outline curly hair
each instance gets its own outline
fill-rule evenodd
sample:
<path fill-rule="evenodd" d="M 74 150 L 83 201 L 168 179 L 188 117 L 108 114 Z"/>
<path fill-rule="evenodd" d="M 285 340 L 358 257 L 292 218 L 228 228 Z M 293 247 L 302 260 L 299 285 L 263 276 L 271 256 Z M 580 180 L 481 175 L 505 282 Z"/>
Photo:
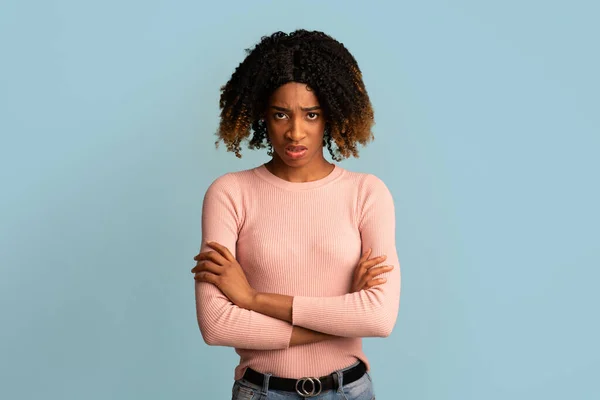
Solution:
<path fill-rule="evenodd" d="M 280 31 L 264 37 L 252 48 L 246 49 L 247 56 L 235 70 L 230 79 L 221 89 L 220 105 L 221 115 L 215 144 L 217 149 L 221 140 L 227 145 L 227 151 L 235 152 L 237 158 L 241 158 L 239 143 L 253 133 L 248 145 L 249 149 L 264 148 L 268 143 L 266 124 L 263 118 L 271 94 L 280 86 L 289 82 L 305 83 L 315 92 L 326 117 L 323 145 L 327 147 L 334 160 L 338 161 L 351 155 L 358 158 L 357 143 L 365 145 L 374 138 L 371 128 L 374 124 L 374 112 L 356 60 L 344 45 L 323 32 L 300 29 L 288 34 Z M 332 148 L 332 141 L 336 143 L 337 151 Z"/>

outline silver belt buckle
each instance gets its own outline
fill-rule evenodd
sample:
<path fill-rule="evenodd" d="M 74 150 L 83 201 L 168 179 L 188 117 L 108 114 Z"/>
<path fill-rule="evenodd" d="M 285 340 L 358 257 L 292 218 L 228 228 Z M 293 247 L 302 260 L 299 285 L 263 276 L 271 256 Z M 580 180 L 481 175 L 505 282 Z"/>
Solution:
<path fill-rule="evenodd" d="M 312 397 L 316 396 L 320 394 L 322 390 L 322 384 L 319 378 L 306 377 L 304 378 L 297 379 L 295 388 L 297 393 L 301 396 L 306 398 L 307 397 Z M 310 388 L 306 389 L 306 384 L 310 381 Z M 317 389 L 317 383 L 318 385 L 318 392 Z"/>

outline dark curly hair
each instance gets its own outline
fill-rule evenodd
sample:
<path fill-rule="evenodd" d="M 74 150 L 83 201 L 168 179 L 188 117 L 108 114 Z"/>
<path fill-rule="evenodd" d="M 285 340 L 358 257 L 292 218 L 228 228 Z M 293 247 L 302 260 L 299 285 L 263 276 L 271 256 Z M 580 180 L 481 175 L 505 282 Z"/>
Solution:
<path fill-rule="evenodd" d="M 327 147 L 334 160 L 338 161 L 351 155 L 358 158 L 357 142 L 363 145 L 374 139 L 371 129 L 374 124 L 374 113 L 357 62 L 344 45 L 323 32 L 300 29 L 288 34 L 280 31 L 264 37 L 254 48 L 246 49 L 247 56 L 238 66 L 227 83 L 221 87 L 220 108 L 220 123 L 216 134 L 219 138 L 215 143 L 217 149 L 221 139 L 227 145 L 227 151 L 235 152 L 237 158 L 241 158 L 240 143 L 250 135 L 250 127 L 254 133 L 248 144 L 249 149 L 264 148 L 268 143 L 266 125 L 263 117 L 271 94 L 280 86 L 289 82 L 305 83 L 314 91 L 324 111 L 326 120 L 323 145 Z M 337 147 L 337 151 L 332 150 L 332 139 Z"/>

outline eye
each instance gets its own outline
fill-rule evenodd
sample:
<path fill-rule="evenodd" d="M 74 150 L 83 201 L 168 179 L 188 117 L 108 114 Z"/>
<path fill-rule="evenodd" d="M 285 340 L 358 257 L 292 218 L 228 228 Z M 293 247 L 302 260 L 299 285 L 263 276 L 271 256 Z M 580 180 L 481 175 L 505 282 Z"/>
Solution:
<path fill-rule="evenodd" d="M 281 112 L 277 112 L 273 114 L 274 118 L 277 120 L 283 119 L 287 116 L 283 113 Z"/>
<path fill-rule="evenodd" d="M 307 114 L 310 121 L 311 120 L 316 120 L 319 116 L 319 114 L 314 112 L 311 112 Z"/>

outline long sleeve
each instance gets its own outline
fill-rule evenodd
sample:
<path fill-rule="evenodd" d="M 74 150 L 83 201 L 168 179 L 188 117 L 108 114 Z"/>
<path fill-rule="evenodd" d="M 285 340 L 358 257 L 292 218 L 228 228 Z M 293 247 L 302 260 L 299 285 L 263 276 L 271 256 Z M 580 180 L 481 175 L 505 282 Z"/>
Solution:
<path fill-rule="evenodd" d="M 330 334 L 348 337 L 388 337 L 396 322 L 400 299 L 401 277 L 400 268 L 395 241 L 395 213 L 392 195 L 384 183 L 374 175 L 368 175 L 360 189 L 357 213 L 357 219 L 361 237 L 363 253 L 372 247 L 372 256 L 387 255 L 387 259 L 378 265 L 394 265 L 394 270 L 380 276 L 388 279 L 385 283 L 365 290 L 340 296 L 322 297 L 295 296 L 293 300 L 292 318 L 295 325 Z"/>
<path fill-rule="evenodd" d="M 234 304 L 214 285 L 203 282 L 196 282 L 195 287 L 197 318 L 200 330 L 205 342 L 210 345 L 227 346 L 245 349 L 267 350 L 282 349 L 288 349 L 293 327 L 290 323 L 238 307 Z M 226 174 L 216 179 L 209 187 L 204 197 L 202 212 L 202 239 L 201 252 L 212 250 L 205 244 L 210 241 L 214 241 L 226 246 L 235 257 L 238 233 L 244 217 L 244 213 L 241 192 L 234 175 Z"/>

